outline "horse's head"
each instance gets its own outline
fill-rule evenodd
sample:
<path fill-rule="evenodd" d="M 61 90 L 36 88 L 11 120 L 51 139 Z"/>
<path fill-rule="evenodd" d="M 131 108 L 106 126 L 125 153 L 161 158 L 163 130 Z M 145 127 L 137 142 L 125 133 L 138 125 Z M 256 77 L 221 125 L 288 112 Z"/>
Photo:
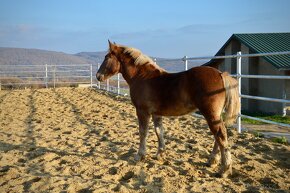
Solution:
<path fill-rule="evenodd" d="M 98 80 L 99 81 L 103 81 L 120 72 L 120 68 L 121 66 L 120 62 L 117 57 L 118 47 L 116 44 L 112 44 L 109 40 L 109 51 L 101 65 L 96 75 L 96 77 Z"/>

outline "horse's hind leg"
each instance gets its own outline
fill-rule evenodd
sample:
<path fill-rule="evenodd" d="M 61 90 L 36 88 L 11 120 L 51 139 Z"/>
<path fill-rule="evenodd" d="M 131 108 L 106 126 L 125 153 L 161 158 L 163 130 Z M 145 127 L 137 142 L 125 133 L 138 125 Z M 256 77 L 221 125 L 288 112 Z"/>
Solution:
<path fill-rule="evenodd" d="M 231 154 L 229 148 L 227 136 L 226 126 L 225 128 L 224 123 L 221 123 L 219 127 L 219 129 L 215 135 L 215 139 L 216 139 L 218 144 L 220 148 L 221 154 L 221 158 L 222 166 L 220 172 L 221 177 L 226 177 L 231 174 L 232 174 L 232 165 Z"/>
<path fill-rule="evenodd" d="M 162 117 L 160 116 L 152 116 L 153 119 L 155 132 L 157 136 L 158 140 L 158 147 L 157 156 L 156 154 L 157 159 L 161 159 L 159 158 L 162 157 L 162 153 L 165 151 L 164 134 L 162 122 Z"/>
<path fill-rule="evenodd" d="M 146 141 L 148 133 L 148 128 L 150 116 L 145 112 L 143 111 L 137 110 L 137 114 L 139 125 L 139 134 L 140 140 L 139 149 L 137 155 L 135 156 L 135 160 L 138 161 L 144 159 L 146 154 Z"/>
<path fill-rule="evenodd" d="M 215 140 L 214 146 L 208 161 L 207 165 L 210 167 L 215 167 L 219 162 L 221 157 L 220 156 L 220 151 L 219 146 L 217 141 Z"/>
<path fill-rule="evenodd" d="M 208 123 L 211 130 L 214 135 L 216 141 L 220 149 L 221 154 L 221 158 L 222 166 L 220 172 L 221 177 L 226 177 L 232 173 L 232 167 L 231 154 L 229 148 L 227 136 L 226 126 L 225 128 L 223 121 L 220 118 L 219 120 L 215 119 L 217 121 L 214 121 L 208 120 Z"/>

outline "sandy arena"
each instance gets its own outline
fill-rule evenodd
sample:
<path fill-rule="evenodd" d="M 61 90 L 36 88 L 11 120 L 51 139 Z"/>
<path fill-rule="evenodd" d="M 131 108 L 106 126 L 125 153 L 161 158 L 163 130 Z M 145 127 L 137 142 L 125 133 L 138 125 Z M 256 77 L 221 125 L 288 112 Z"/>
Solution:
<path fill-rule="evenodd" d="M 290 146 L 274 143 L 268 140 L 254 137 L 250 133 L 237 134 L 234 128 L 229 137 L 233 162 L 233 175 L 227 179 L 215 178 L 218 168 L 207 168 L 205 164 L 213 146 L 213 138 L 204 120 L 188 115 L 179 118 L 164 118 L 165 136 L 167 152 L 163 160 L 156 160 L 157 140 L 151 123 L 148 141 L 148 155 L 145 161 L 137 163 L 133 160 L 139 143 L 137 121 L 134 108 L 128 99 L 116 96 L 100 91 L 83 88 L 62 88 L 58 89 L 52 89 L 0 91 L 0 192 L 161 192 L 281 192 L 290 192 Z"/>

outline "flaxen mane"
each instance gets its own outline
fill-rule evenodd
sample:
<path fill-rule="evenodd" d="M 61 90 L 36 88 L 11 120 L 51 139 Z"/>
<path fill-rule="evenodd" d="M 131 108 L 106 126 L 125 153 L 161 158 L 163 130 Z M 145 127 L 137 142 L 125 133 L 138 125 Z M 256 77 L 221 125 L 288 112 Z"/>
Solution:
<path fill-rule="evenodd" d="M 128 54 L 134 59 L 135 66 L 136 65 L 151 65 L 158 69 L 162 70 L 163 71 L 165 70 L 163 69 L 157 65 L 156 64 L 151 58 L 144 54 L 139 50 L 134 48 L 122 46 L 124 49 L 123 53 Z"/>
<path fill-rule="evenodd" d="M 126 54 L 129 54 L 135 61 L 134 63 L 137 65 L 142 65 L 146 63 L 154 63 L 154 61 L 150 58 L 142 53 L 140 50 L 133 48 L 128 47 L 124 47 L 124 51 L 122 51 Z"/>

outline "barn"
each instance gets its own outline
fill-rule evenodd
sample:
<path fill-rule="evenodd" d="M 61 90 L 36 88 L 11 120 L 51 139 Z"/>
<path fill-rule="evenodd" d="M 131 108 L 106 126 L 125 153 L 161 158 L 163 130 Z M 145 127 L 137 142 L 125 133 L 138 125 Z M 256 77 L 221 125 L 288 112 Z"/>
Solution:
<path fill-rule="evenodd" d="M 262 53 L 275 52 L 290 51 L 290 33 L 248 33 L 246 34 L 233 34 L 219 50 L 216 54 L 216 56 L 230 55 L 237 54 L 240 50 L 242 54 L 247 54 Z M 246 58 L 242 58 L 242 74 L 253 75 L 275 75 L 284 76 L 290 75 L 290 55 L 280 55 L 276 56 L 266 56 Z M 290 99 L 290 80 L 255 79 L 250 79 L 242 78 L 242 94 L 248 95 L 259 96 L 282 99 Z M 281 115 L 290 114 L 290 106 L 286 104 L 265 101 L 261 101 L 250 99 L 242 99 L 242 110 L 248 112 L 256 112 L 270 114 L 279 114 Z M 213 59 L 203 65 L 211 66 L 217 68 L 222 71 L 227 71 L 232 74 L 236 74 L 236 59 L 227 58 L 222 60 L 218 59 Z"/>

